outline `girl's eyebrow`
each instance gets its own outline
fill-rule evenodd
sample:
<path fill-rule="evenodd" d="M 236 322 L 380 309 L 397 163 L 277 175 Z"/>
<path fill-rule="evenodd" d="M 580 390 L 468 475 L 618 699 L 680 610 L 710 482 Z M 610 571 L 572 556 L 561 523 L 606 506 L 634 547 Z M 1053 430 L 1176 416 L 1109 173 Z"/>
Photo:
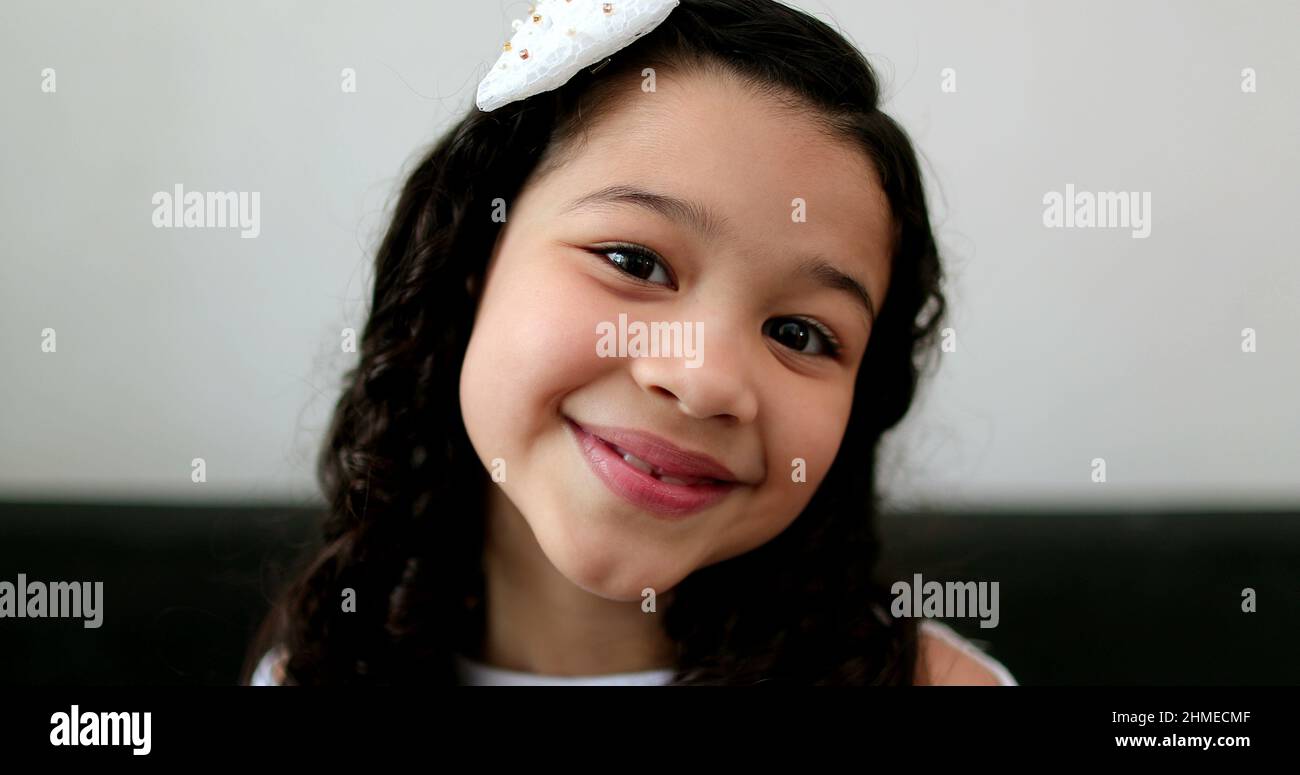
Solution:
<path fill-rule="evenodd" d="M 583 210 L 598 210 L 606 206 L 630 205 L 653 211 L 673 221 L 687 225 L 706 238 L 720 235 L 726 228 L 728 220 L 701 203 L 629 185 L 615 184 L 579 197 L 562 210 L 561 215 Z M 842 271 L 820 256 L 811 256 L 802 261 L 794 275 L 805 277 L 824 287 L 849 293 L 864 309 L 869 326 L 875 323 L 877 311 L 869 293 L 861 282 Z"/>
<path fill-rule="evenodd" d="M 851 276 L 843 272 L 822 258 L 815 256 L 804 261 L 797 270 L 796 274 L 808 277 L 824 287 L 848 292 L 864 307 L 869 325 L 874 324 L 876 317 L 876 308 L 868 292 L 863 284 Z"/>
<path fill-rule="evenodd" d="M 705 237 L 720 236 L 728 224 L 728 220 L 701 203 L 628 185 L 612 185 L 583 196 L 569 204 L 561 213 L 565 214 L 584 209 L 595 210 L 607 205 L 631 205 L 654 211 L 671 220 L 686 224 Z"/>

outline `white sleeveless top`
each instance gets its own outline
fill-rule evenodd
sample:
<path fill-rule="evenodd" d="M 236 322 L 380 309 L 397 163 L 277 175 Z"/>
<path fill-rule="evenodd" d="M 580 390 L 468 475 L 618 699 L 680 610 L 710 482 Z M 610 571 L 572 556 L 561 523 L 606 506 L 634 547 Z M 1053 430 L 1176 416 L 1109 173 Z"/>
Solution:
<path fill-rule="evenodd" d="M 583 676 L 562 676 L 544 675 L 505 669 L 484 664 L 458 655 L 455 660 L 459 680 L 464 685 L 598 686 L 605 685 L 665 685 L 671 681 L 674 672 L 671 668 L 632 672 Z M 994 674 L 1001 686 L 1017 686 L 1016 681 L 1005 667 L 942 623 L 931 620 L 923 620 L 920 625 L 921 631 L 943 640 L 973 659 Z M 250 681 L 253 686 L 278 685 L 280 681 L 274 671 L 277 652 L 268 652 L 260 661 Z"/>

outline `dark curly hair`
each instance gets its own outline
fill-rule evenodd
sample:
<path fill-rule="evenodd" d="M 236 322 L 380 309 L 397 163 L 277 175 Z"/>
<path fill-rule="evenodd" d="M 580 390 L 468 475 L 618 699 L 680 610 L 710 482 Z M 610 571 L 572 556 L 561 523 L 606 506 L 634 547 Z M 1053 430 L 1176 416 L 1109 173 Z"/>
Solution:
<path fill-rule="evenodd" d="M 879 552 L 875 466 L 880 435 L 900 421 L 910 406 L 945 307 L 940 264 L 916 156 L 905 132 L 880 110 L 877 78 L 861 52 L 823 22 L 771 0 L 684 0 L 659 27 L 620 51 L 605 66 L 582 71 L 562 87 L 485 113 L 473 108 L 423 156 L 401 191 L 392 222 L 376 255 L 373 299 L 356 366 L 347 373 L 318 466 L 318 480 L 328 500 L 321 541 L 271 609 L 245 659 L 244 681 L 261 655 L 274 646 L 283 650 L 286 684 L 455 683 L 454 654 L 474 654 L 483 634 L 483 517 L 489 478 L 471 446 L 458 406 L 460 372 L 476 308 L 475 296 L 502 225 L 489 218 L 494 198 L 514 199 L 530 175 L 577 150 L 581 134 L 618 101 L 623 75 L 647 68 L 724 71 L 793 106 L 834 136 L 859 145 L 874 164 L 891 209 L 893 230 L 891 282 L 857 377 L 853 406 L 837 459 L 808 505 L 787 529 L 760 548 L 691 573 L 676 587 L 662 625 L 677 647 L 675 684 L 911 684 L 917 666 L 917 630 L 912 620 L 889 618 L 887 589 L 874 575 Z M 341 611 L 343 589 L 355 590 L 355 612 Z"/>

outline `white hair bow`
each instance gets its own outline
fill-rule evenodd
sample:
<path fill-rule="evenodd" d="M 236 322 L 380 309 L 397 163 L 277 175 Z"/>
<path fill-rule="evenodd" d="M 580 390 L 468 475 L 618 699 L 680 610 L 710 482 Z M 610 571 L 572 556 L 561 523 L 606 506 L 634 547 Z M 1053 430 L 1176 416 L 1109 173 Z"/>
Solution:
<path fill-rule="evenodd" d="M 489 112 L 514 101 L 558 88 L 585 67 L 597 64 L 659 25 L 678 4 L 678 0 L 539 0 L 526 19 L 513 21 L 514 35 L 503 47 L 503 53 L 478 86 L 476 102 L 481 111 Z"/>

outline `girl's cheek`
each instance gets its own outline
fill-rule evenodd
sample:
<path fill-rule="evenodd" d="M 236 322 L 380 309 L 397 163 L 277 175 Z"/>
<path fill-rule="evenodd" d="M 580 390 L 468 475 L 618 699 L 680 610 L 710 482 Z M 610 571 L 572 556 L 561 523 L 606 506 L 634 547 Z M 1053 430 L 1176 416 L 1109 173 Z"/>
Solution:
<path fill-rule="evenodd" d="M 850 406 L 842 400 L 837 392 L 828 389 L 806 393 L 797 403 L 786 400 L 769 404 L 781 408 L 769 415 L 773 425 L 771 438 L 780 439 L 771 446 L 778 459 L 768 461 L 770 468 L 779 478 L 779 486 L 797 496 L 805 496 L 809 498 L 828 472 L 837 453 L 845 431 Z"/>
<path fill-rule="evenodd" d="M 492 370 L 514 406 L 538 407 L 554 399 L 557 394 L 580 386 L 599 365 L 596 356 L 596 325 L 605 303 L 587 278 L 559 256 L 518 244 L 515 250 L 502 254 L 483 300 L 468 356 L 476 360 L 466 368 Z"/>
<path fill-rule="evenodd" d="M 609 300 L 595 288 L 588 277 L 560 261 L 553 271 L 534 278 L 532 295 L 520 304 L 527 304 L 528 313 L 534 321 L 535 336 L 530 348 L 533 356 L 541 360 L 548 383 L 575 387 L 585 382 L 600 365 L 596 355 L 597 323 L 605 313 Z"/>

